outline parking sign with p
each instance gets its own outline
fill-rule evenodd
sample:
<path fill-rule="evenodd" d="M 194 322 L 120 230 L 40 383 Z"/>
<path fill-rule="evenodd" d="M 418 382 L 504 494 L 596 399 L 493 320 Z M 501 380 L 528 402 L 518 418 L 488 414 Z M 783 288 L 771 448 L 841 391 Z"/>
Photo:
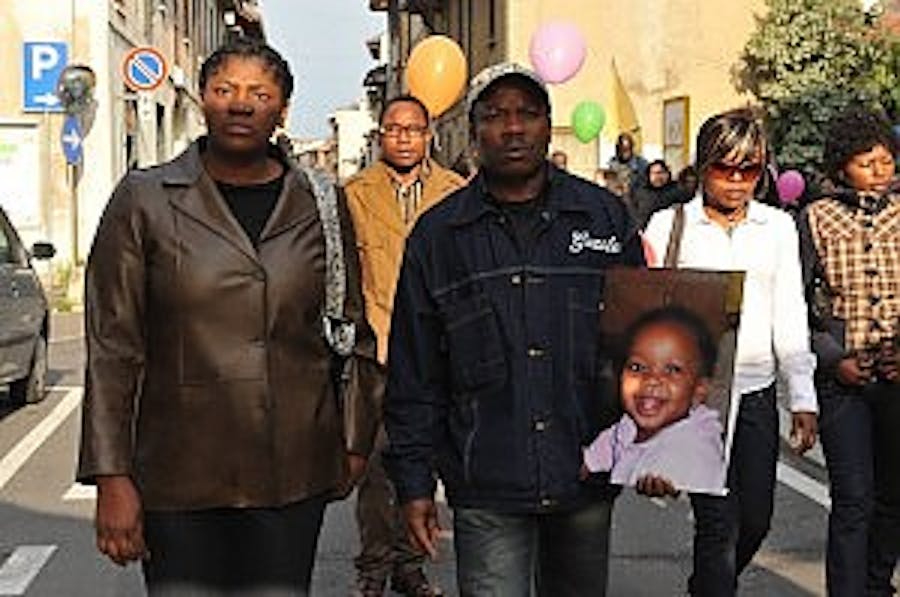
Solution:
<path fill-rule="evenodd" d="M 63 110 L 61 103 L 55 92 L 57 81 L 61 72 L 67 64 L 67 44 L 63 42 L 25 42 L 23 47 L 24 51 L 23 60 L 23 86 L 24 92 L 23 105 L 24 111 L 46 111 L 59 112 Z"/>

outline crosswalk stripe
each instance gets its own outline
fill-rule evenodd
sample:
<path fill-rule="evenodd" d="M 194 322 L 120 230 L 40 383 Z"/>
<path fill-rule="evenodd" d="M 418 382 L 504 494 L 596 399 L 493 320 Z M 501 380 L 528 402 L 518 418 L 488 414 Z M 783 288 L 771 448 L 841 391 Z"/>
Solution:
<path fill-rule="evenodd" d="M 48 545 L 44 546 L 18 546 L 0 568 L 0 595 L 9 596 L 19 596 L 24 595 L 29 586 L 56 550 L 57 545 Z"/>
<path fill-rule="evenodd" d="M 782 462 L 778 462 L 777 467 L 776 474 L 778 481 L 788 486 L 822 506 L 826 509 L 830 510 L 831 506 L 831 501 L 828 489 L 825 485 L 805 474 Z"/>
<path fill-rule="evenodd" d="M 82 388 L 72 388 L 68 392 L 47 416 L 10 450 L 0 461 L 0 489 L 1 491 L 25 463 L 43 444 L 81 403 L 83 392 Z"/>

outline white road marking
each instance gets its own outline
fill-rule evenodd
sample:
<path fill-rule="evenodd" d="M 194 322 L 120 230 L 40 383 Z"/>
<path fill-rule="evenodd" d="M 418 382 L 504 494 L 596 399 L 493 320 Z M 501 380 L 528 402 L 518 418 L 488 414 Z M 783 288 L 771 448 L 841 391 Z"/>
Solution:
<path fill-rule="evenodd" d="M 48 386 L 48 390 L 52 392 L 69 392 L 73 390 L 77 390 L 83 392 L 84 386 L 80 385 L 51 385 L 53 386 Z"/>
<path fill-rule="evenodd" d="M 57 545 L 48 545 L 46 546 L 21 546 L 16 548 L 0 569 L 0 595 L 9 596 L 19 596 L 24 595 L 28 587 L 57 549 Z"/>
<path fill-rule="evenodd" d="M 52 338 L 48 341 L 50 345 L 59 344 L 84 340 L 84 335 L 77 335 L 73 336 L 68 336 Z"/>
<path fill-rule="evenodd" d="M 93 485 L 86 485 L 79 483 L 75 483 L 63 496 L 63 501 L 77 501 L 96 500 L 97 494 L 97 488 Z"/>
<path fill-rule="evenodd" d="M 0 462 L 0 491 L 6 485 L 25 463 L 57 429 L 81 403 L 83 392 L 82 388 L 71 388 L 67 393 L 48 415 L 38 424 L 5 455 Z"/>
<path fill-rule="evenodd" d="M 778 481 L 788 486 L 822 506 L 826 509 L 830 510 L 831 506 L 831 502 L 827 486 L 809 476 L 782 462 L 778 462 L 777 467 L 776 474 Z"/>

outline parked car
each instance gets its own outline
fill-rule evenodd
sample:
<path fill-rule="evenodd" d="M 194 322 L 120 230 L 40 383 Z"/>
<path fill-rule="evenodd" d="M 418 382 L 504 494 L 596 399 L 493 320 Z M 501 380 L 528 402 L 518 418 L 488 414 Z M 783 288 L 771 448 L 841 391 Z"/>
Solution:
<path fill-rule="evenodd" d="M 55 248 L 50 243 L 35 243 L 30 252 L 23 247 L 19 237 L 4 211 L 0 207 L 0 385 L 8 384 L 10 400 L 19 405 L 41 401 L 46 393 L 45 384 L 47 369 L 47 342 L 49 335 L 49 315 L 48 304 L 40 282 L 31 264 L 32 259 L 50 259 L 55 253 Z"/>

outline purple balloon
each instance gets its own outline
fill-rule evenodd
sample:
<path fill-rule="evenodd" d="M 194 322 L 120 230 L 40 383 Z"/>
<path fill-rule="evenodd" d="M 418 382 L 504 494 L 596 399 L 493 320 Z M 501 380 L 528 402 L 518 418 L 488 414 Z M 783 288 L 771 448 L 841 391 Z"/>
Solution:
<path fill-rule="evenodd" d="M 793 170 L 787 170 L 780 175 L 776 182 L 776 186 L 780 200 L 784 204 L 791 204 L 796 202 L 802 195 L 805 189 L 805 180 L 800 172 Z"/>
<path fill-rule="evenodd" d="M 531 38 L 529 52 L 530 60 L 536 72 L 545 82 L 556 84 L 565 82 L 574 76 L 584 63 L 587 49 L 585 39 L 577 26 L 568 22 L 552 22 L 540 26 Z"/>

